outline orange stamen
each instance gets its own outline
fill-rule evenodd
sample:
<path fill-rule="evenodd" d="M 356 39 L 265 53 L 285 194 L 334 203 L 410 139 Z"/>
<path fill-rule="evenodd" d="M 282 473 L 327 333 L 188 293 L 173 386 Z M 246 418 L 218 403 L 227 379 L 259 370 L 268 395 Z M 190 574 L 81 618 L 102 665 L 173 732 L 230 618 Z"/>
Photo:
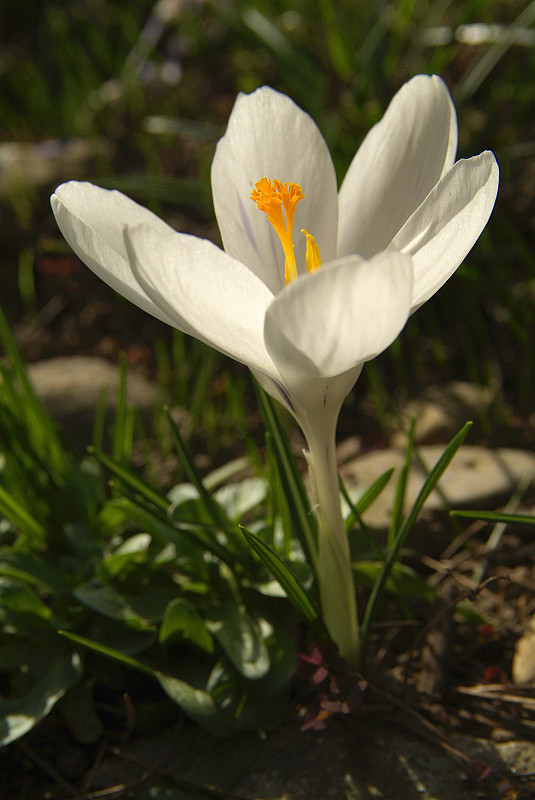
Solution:
<path fill-rule="evenodd" d="M 285 279 L 287 284 L 298 276 L 294 250 L 292 230 L 296 206 L 305 196 L 300 185 L 294 182 L 288 182 L 284 183 L 276 179 L 272 180 L 264 177 L 256 183 L 250 196 L 260 210 L 264 212 L 275 230 L 281 242 L 285 256 Z"/>

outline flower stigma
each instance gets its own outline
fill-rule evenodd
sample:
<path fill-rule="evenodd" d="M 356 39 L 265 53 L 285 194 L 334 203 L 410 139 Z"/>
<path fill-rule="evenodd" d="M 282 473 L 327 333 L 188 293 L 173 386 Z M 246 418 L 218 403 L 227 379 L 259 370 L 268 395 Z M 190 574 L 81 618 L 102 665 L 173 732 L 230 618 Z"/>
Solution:
<path fill-rule="evenodd" d="M 287 284 L 298 277 L 293 241 L 293 224 L 296 206 L 305 196 L 301 186 L 295 182 L 283 182 L 279 180 L 264 177 L 255 184 L 250 197 L 257 206 L 259 210 L 263 211 L 277 234 L 282 245 L 285 257 L 285 280 Z M 321 267 L 321 261 L 319 248 L 312 235 L 302 228 L 302 232 L 306 237 L 306 268 L 309 273 Z"/>

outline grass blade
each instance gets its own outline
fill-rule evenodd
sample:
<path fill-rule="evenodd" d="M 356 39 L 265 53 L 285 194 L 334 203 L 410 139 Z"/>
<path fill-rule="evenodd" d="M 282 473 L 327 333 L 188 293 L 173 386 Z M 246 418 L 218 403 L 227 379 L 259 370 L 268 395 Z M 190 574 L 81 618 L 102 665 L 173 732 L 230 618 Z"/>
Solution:
<path fill-rule="evenodd" d="M 282 587 L 291 603 L 303 616 L 308 622 L 315 622 L 318 618 L 318 613 L 314 605 L 291 571 L 277 555 L 260 539 L 244 527 L 239 526 L 247 541 Z"/>
<path fill-rule="evenodd" d="M 365 653 L 365 648 L 371 625 L 378 607 L 378 602 L 382 595 L 385 585 L 407 536 L 418 516 L 426 500 L 435 487 L 466 437 L 472 425 L 471 421 L 467 422 L 458 434 L 454 437 L 428 475 L 414 503 L 398 533 L 395 541 L 388 553 L 380 576 L 373 588 L 367 605 L 361 629 L 362 643 L 362 652 Z"/>
<path fill-rule="evenodd" d="M 260 408 L 266 428 L 269 433 L 271 445 L 276 459 L 282 483 L 286 491 L 286 499 L 293 523 L 294 529 L 297 533 L 308 561 L 316 572 L 317 553 L 316 534 L 313 516 L 310 512 L 310 506 L 305 488 L 287 439 L 279 420 L 273 401 L 261 387 L 255 383 L 256 390 Z"/>

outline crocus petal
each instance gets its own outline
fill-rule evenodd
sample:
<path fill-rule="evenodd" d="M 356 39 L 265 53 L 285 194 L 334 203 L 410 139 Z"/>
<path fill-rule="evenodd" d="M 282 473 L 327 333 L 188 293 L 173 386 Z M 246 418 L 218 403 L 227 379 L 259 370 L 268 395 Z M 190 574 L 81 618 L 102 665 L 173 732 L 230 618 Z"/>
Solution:
<path fill-rule="evenodd" d="M 403 86 L 394 97 L 381 121 L 374 126 L 365 138 L 351 164 L 340 189 L 339 202 L 339 215 L 338 256 L 356 252 L 366 258 L 386 248 L 393 237 L 454 162 L 457 143 L 457 126 L 455 109 L 446 86 L 438 76 L 418 75 Z"/>
<path fill-rule="evenodd" d="M 294 224 L 294 239 L 297 264 L 305 269 L 305 238 L 298 232 L 304 227 L 315 236 L 324 262 L 336 256 L 337 204 L 336 176 L 327 146 L 315 122 L 290 99 L 268 87 L 264 87 L 248 95 L 239 95 L 230 117 L 226 134 L 218 144 L 212 166 L 212 186 L 215 211 L 225 250 L 231 255 L 249 266 L 275 294 L 284 286 L 284 258 L 281 246 L 270 224 L 249 198 L 256 182 L 263 177 L 300 183 L 306 197 L 297 206 Z"/>
<path fill-rule="evenodd" d="M 187 332 L 220 351 L 245 364 L 280 379 L 264 345 L 263 336 L 263 324 L 265 312 L 273 296 L 264 284 L 240 262 L 228 255 L 210 241 L 172 231 L 162 235 L 155 232 L 151 226 L 142 225 L 125 229 L 125 241 L 134 274 L 144 290 L 158 308 L 162 309 L 174 327 Z"/>
<path fill-rule="evenodd" d="M 499 185 L 499 169 L 494 155 L 488 150 L 480 155 L 467 160 L 459 160 L 437 185 L 395 237 L 391 245 L 413 256 L 414 266 L 414 283 L 412 311 L 416 310 L 438 290 L 460 265 L 479 237 L 493 209 Z"/>
<path fill-rule="evenodd" d="M 151 301 L 134 277 L 129 264 L 123 238 L 123 229 L 125 224 L 135 225 L 143 222 L 159 235 L 173 230 L 162 220 L 118 191 L 106 190 L 89 183 L 72 181 L 59 186 L 51 198 L 51 204 L 58 225 L 63 235 L 76 254 L 87 266 L 116 291 L 132 302 L 159 319 L 170 325 L 169 317 Z"/>
<path fill-rule="evenodd" d="M 264 330 L 267 349 L 291 393 L 303 402 L 303 390 L 310 386 L 310 381 L 332 378 L 355 368 L 375 356 L 389 346 L 403 328 L 409 313 L 412 294 L 412 259 L 405 254 L 390 251 L 378 255 L 367 263 L 354 256 L 346 257 L 290 284 L 274 299 L 267 311 Z"/>

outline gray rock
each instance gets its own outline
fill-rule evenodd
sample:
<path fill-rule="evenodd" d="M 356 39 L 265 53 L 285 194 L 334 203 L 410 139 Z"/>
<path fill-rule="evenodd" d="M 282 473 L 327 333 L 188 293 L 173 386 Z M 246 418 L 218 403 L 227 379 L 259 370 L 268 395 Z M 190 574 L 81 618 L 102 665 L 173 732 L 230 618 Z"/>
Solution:
<path fill-rule="evenodd" d="M 274 800 L 413 800 L 474 800 L 478 797 L 494 796 L 494 786 L 500 773 L 516 770 L 521 774 L 532 774 L 535 758 L 535 743 L 519 741 L 501 745 L 485 740 L 457 735 L 451 737 L 454 747 L 458 749 L 459 757 L 449 755 L 436 739 L 434 744 L 397 725 L 395 714 L 390 722 L 375 723 L 368 720 L 351 724 L 339 724 L 337 719 L 325 731 L 300 733 L 296 724 L 288 725 L 271 735 L 252 764 L 249 774 L 233 789 L 237 794 Z M 466 784 L 465 775 L 468 761 L 479 761 L 489 765 L 491 775 L 474 788 Z"/>
<path fill-rule="evenodd" d="M 492 400 L 492 393 L 490 389 L 465 382 L 457 381 L 440 386 L 429 386 L 418 399 L 411 401 L 400 411 L 404 429 L 408 431 L 412 418 L 416 419 L 415 432 L 415 441 L 420 444 L 430 444 L 447 443 L 460 429 L 466 421 L 471 420 L 477 425 L 478 420 L 488 411 Z M 397 430 L 391 437 L 392 446 L 404 448 L 408 436 Z"/>
<path fill-rule="evenodd" d="M 501 448 L 493 450 L 475 445 L 462 445 L 440 481 L 439 487 L 450 507 L 457 508 L 494 508 L 510 496 L 525 475 L 535 475 L 535 454 L 515 449 Z M 340 473 L 348 488 L 357 487 L 364 491 L 383 473 L 391 467 L 396 467 L 395 472 L 385 490 L 364 515 L 364 521 L 372 527 L 385 528 L 389 525 L 398 471 L 405 458 L 405 452 L 395 447 L 365 454 L 340 466 Z M 426 471 L 415 463 L 409 474 L 406 497 L 408 508 L 416 498 L 425 480 Z M 434 465 L 444 450 L 443 445 L 425 445 L 417 448 L 418 454 L 429 469 Z M 436 490 L 428 498 L 424 508 L 430 511 L 444 508 L 444 501 Z"/>
<path fill-rule="evenodd" d="M 530 683 L 535 680 L 535 616 L 532 616 L 525 630 L 516 643 L 512 665 L 512 676 L 515 683 L 521 684 Z"/>
<path fill-rule="evenodd" d="M 28 374 L 33 386 L 53 419 L 58 422 L 75 445 L 84 448 L 91 442 L 94 420 L 95 410 L 103 392 L 105 393 L 108 414 L 112 415 L 116 409 L 119 380 L 119 372 L 118 367 L 101 358 L 88 356 L 57 357 L 28 365 Z M 143 416 L 151 413 L 158 396 L 158 390 L 155 385 L 139 374 L 129 371 L 127 377 L 127 403 L 135 407 Z"/>

